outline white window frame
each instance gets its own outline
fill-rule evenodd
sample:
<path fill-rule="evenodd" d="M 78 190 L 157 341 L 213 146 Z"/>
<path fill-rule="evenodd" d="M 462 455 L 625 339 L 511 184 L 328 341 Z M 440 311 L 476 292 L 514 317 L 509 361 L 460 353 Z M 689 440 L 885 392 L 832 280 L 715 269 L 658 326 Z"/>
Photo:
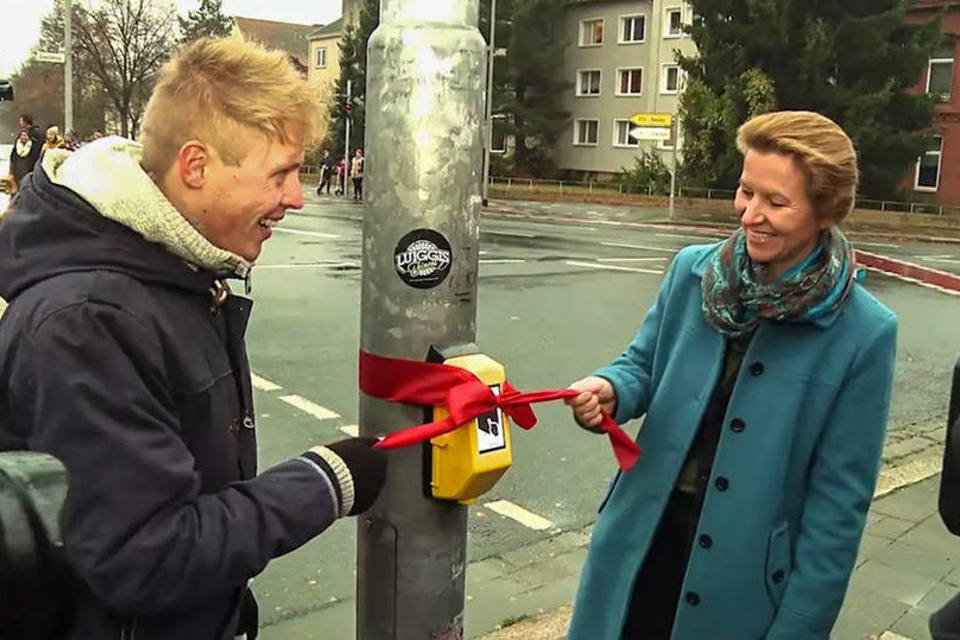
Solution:
<path fill-rule="evenodd" d="M 663 95 L 676 95 L 680 93 L 680 88 L 683 83 L 683 69 L 679 66 L 681 65 L 673 63 L 675 64 L 663 64 L 661 68 L 661 80 L 660 93 Z M 667 87 L 668 70 L 673 68 L 677 69 L 677 89 L 671 90 Z"/>
<path fill-rule="evenodd" d="M 944 137 L 941 133 L 933 137 L 939 138 L 939 146 L 937 151 L 924 151 L 922 155 L 917 159 L 915 170 L 914 191 L 936 193 L 939 189 L 942 167 Z M 919 185 L 921 163 L 924 156 L 933 154 L 937 154 L 937 164 L 936 185 L 933 187 Z"/>
<path fill-rule="evenodd" d="M 574 120 L 573 135 L 573 146 L 594 147 L 599 146 L 600 134 L 600 120 L 596 118 L 578 118 Z M 596 123 L 596 142 L 579 142 L 579 135 L 581 123 L 585 123 L 588 122 L 592 122 Z"/>
<path fill-rule="evenodd" d="M 615 95 L 619 97 L 639 97 L 643 95 L 643 91 L 646 78 L 644 69 L 641 65 L 637 67 L 618 67 L 616 70 L 616 78 Z M 625 93 L 621 92 L 621 76 L 624 71 L 634 71 L 639 69 L 640 73 L 640 91 L 636 93 Z"/>
<path fill-rule="evenodd" d="M 499 149 L 494 147 L 495 136 L 493 134 L 493 130 L 490 131 L 490 154 L 503 154 L 507 153 L 508 141 L 507 143 L 508 134 L 503 134 L 503 148 Z M 504 114 L 493 114 L 491 117 L 491 127 L 494 128 L 498 120 L 506 120 L 507 116 Z"/>
<path fill-rule="evenodd" d="M 577 69 L 576 86 L 576 91 L 575 95 L 578 97 L 596 98 L 602 96 L 603 69 L 599 68 L 585 68 L 583 69 Z M 583 86 L 581 80 L 581 74 L 588 73 L 593 73 L 595 72 L 599 73 L 600 77 L 598 85 L 599 90 L 597 94 L 583 92 Z"/>
<path fill-rule="evenodd" d="M 647 27 L 647 18 L 646 14 L 640 13 L 630 14 L 620 15 L 618 19 L 618 32 L 617 36 L 618 40 L 618 44 L 626 45 L 641 44 L 646 43 Z M 628 19 L 635 19 L 638 18 L 642 18 L 643 22 L 642 37 L 638 40 L 623 40 L 624 30 L 624 21 Z"/>
<path fill-rule="evenodd" d="M 664 15 L 662 31 L 662 37 L 665 39 L 677 39 L 683 37 L 685 34 L 682 27 L 686 25 L 685 17 L 687 12 L 683 6 L 671 6 L 664 8 Z M 675 12 L 679 12 L 681 29 L 679 33 L 675 34 L 671 34 L 668 30 L 670 26 L 670 15 Z"/>
<path fill-rule="evenodd" d="M 932 75 L 932 68 L 934 64 L 949 64 L 951 67 L 951 75 L 950 90 L 945 94 L 936 94 L 939 96 L 945 101 L 949 99 L 953 91 L 953 77 L 955 73 L 954 69 L 955 57 L 949 58 L 930 58 L 928 62 L 925 93 L 929 94 Z"/>
<path fill-rule="evenodd" d="M 599 47 L 603 46 L 606 35 L 605 19 L 601 16 L 590 18 L 580 20 L 579 25 L 578 44 L 580 48 Z M 601 25 L 601 39 L 599 43 L 585 43 L 585 36 L 584 28 L 587 23 L 594 23 L 598 21 Z"/>
<path fill-rule="evenodd" d="M 327 47 L 320 47 L 316 50 L 315 63 L 315 68 L 320 69 L 325 69 L 327 66 Z M 322 55 L 322 64 L 320 63 L 321 53 Z"/>
<path fill-rule="evenodd" d="M 640 141 L 631 139 L 629 133 L 632 124 L 629 119 L 617 118 L 613 120 L 613 127 L 612 146 L 615 148 L 623 148 L 636 149 L 640 147 Z M 620 143 L 618 139 L 619 127 L 621 123 L 625 123 L 627 126 L 627 143 Z"/>

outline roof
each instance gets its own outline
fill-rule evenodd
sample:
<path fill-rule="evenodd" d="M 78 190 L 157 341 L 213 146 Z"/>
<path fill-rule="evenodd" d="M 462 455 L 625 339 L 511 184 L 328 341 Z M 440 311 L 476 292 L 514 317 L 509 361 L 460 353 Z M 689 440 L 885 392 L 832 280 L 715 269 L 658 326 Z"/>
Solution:
<path fill-rule="evenodd" d="M 325 26 L 320 27 L 309 34 L 308 39 L 312 40 L 324 37 L 336 36 L 341 34 L 343 25 L 343 19 L 342 17 Z"/>
<path fill-rule="evenodd" d="M 278 49 L 285 51 L 302 63 L 306 63 L 309 57 L 309 43 L 308 36 L 320 26 L 316 24 L 308 25 L 239 17 L 235 17 L 234 21 L 237 28 L 246 38 L 256 41 L 271 48 Z"/>

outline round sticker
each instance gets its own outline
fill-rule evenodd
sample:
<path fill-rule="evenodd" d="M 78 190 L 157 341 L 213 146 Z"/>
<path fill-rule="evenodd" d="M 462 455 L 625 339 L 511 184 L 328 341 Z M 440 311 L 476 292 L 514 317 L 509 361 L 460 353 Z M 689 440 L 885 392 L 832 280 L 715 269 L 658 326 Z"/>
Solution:
<path fill-rule="evenodd" d="M 442 234 L 430 229 L 417 229 L 403 236 L 396 247 L 394 265 L 397 273 L 404 283 L 414 288 L 425 289 L 437 286 L 445 280 L 451 269 L 452 253 L 450 244 Z"/>

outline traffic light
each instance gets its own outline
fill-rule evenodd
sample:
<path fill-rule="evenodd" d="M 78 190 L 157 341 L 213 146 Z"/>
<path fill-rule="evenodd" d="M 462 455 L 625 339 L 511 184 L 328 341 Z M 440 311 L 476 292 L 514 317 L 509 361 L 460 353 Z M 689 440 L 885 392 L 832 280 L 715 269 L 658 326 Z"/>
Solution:
<path fill-rule="evenodd" d="M 14 101 L 14 91 L 13 86 L 10 80 L 4 79 L 0 79 L 0 101 Z"/>

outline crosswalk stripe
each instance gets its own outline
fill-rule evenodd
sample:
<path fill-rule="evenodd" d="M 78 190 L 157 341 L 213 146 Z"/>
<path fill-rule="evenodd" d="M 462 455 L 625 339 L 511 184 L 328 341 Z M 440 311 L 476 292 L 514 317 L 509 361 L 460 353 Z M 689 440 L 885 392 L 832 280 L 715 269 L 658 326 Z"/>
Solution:
<path fill-rule="evenodd" d="M 251 380 L 254 387 L 262 391 L 269 392 L 280 390 L 282 387 L 270 381 L 255 374 L 251 374 Z"/>
<path fill-rule="evenodd" d="M 281 400 L 300 410 L 313 416 L 319 420 L 326 420 L 339 418 L 340 414 L 310 401 L 298 395 L 289 395 L 280 397 Z"/>
<path fill-rule="evenodd" d="M 517 505 L 508 501 L 501 500 L 484 504 L 485 507 L 503 516 L 510 518 L 531 529 L 539 531 L 547 530 L 553 527 L 552 522 Z"/>

